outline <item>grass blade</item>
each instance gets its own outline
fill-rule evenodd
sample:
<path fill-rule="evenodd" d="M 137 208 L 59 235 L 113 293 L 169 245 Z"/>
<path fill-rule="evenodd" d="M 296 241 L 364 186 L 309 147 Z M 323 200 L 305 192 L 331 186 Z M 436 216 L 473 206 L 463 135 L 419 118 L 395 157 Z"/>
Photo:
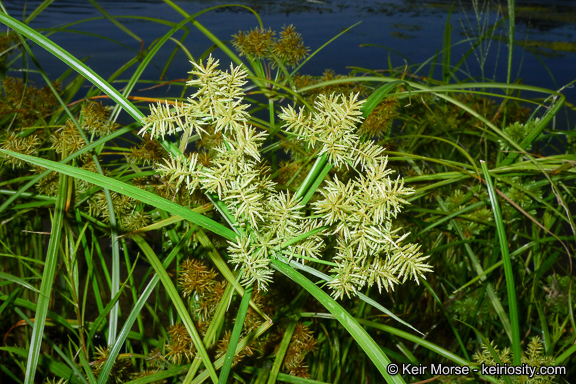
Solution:
<path fill-rule="evenodd" d="M 391 362 L 381 349 L 372 338 L 348 312 L 330 296 L 293 268 L 276 259 L 271 260 L 272 267 L 288 277 L 306 290 L 320 302 L 342 325 L 358 343 L 359 345 L 366 353 L 385 379 L 386 383 L 393 383 L 397 384 L 406 382 L 399 375 L 391 376 L 387 371 L 387 367 Z"/>
<path fill-rule="evenodd" d="M 508 33 L 508 52 L 507 79 L 507 83 L 511 83 L 512 65 L 513 52 L 515 29 L 515 0 L 508 0 L 508 20 L 509 24 Z"/>
<path fill-rule="evenodd" d="M 366 118 L 390 92 L 399 86 L 407 82 L 400 80 L 396 81 L 392 81 L 381 86 L 373 92 L 370 95 L 362 106 L 363 117 Z"/>
<path fill-rule="evenodd" d="M 505 274 L 507 290 L 510 319 L 512 334 L 512 349 L 514 360 L 514 365 L 520 366 L 522 353 L 520 342 L 520 334 L 518 312 L 516 297 L 516 291 L 513 270 L 507 242 L 506 233 L 499 206 L 496 197 L 496 195 L 489 171 L 485 162 L 481 160 L 481 166 L 485 177 L 496 225 Z"/>
<path fill-rule="evenodd" d="M 445 26 L 444 33 L 443 43 L 442 60 L 442 70 L 443 80 L 446 84 L 449 82 L 451 75 L 450 62 L 451 64 L 451 36 L 453 27 L 450 21 L 450 17 L 454 6 L 453 4 L 448 14 Z"/>
<path fill-rule="evenodd" d="M 470 365 L 470 362 L 447 350 L 427 340 L 420 338 L 409 333 L 390 326 L 364 319 L 353 319 L 360 324 L 392 334 L 410 341 L 434 352 L 438 355 L 443 357 L 460 365 Z M 305 313 L 304 311 L 301 316 L 311 316 L 327 318 L 339 320 L 338 317 L 333 314 Z"/>
<path fill-rule="evenodd" d="M 275 357 L 274 363 L 270 371 L 267 383 L 272 384 L 276 383 L 283 361 L 290 344 L 295 329 L 297 325 L 297 319 L 292 319 L 284 332 L 284 334 Z"/>
<path fill-rule="evenodd" d="M 197 330 L 185 304 L 183 302 L 175 286 L 162 263 L 148 243 L 140 235 L 134 235 L 132 238 L 145 254 L 156 272 L 169 296 L 172 303 L 175 307 L 191 337 L 194 345 L 199 353 L 206 368 L 213 382 L 217 384 L 218 378 L 215 369 Z"/>
<path fill-rule="evenodd" d="M 152 193 L 114 179 L 67 165 L 56 162 L 21 154 L 14 152 L 0 149 L 0 153 L 4 153 L 26 161 L 38 166 L 44 167 L 91 183 L 99 186 L 133 198 L 161 209 L 182 217 L 198 225 L 224 237 L 229 240 L 233 240 L 237 237 L 233 231 L 214 221 L 173 202 L 162 198 Z"/>
<path fill-rule="evenodd" d="M 59 186 L 51 232 L 46 258 L 38 302 L 35 315 L 35 319 L 30 343 L 27 363 L 26 367 L 25 384 L 33 384 L 37 367 L 41 353 L 40 351 L 50 298 L 57 265 L 61 234 L 61 229 L 63 224 L 68 184 L 68 178 L 61 173 L 59 181 Z"/>
<path fill-rule="evenodd" d="M 358 298 L 363 301 L 367 304 L 379 310 L 393 319 L 418 333 L 424 334 L 421 332 L 410 324 L 403 320 L 374 300 L 362 293 L 358 293 Z M 293 261 L 288 262 L 293 268 L 302 270 L 309 273 L 314 275 L 327 282 L 331 280 L 329 276 L 317 270 L 306 265 L 303 265 Z"/>
<path fill-rule="evenodd" d="M 228 348 L 226 353 L 218 382 L 218 384 L 227 384 L 229 376 L 237 346 L 240 339 L 241 333 L 253 290 L 253 286 L 250 286 L 245 289 L 244 295 L 242 298 L 232 333 L 230 339 Z"/>
<path fill-rule="evenodd" d="M 33 41 L 61 60 L 66 64 L 78 72 L 102 90 L 113 99 L 116 103 L 120 105 L 133 117 L 139 121 L 144 115 L 129 101 L 112 86 L 87 66 L 58 45 L 38 32 L 19 21 L 6 14 L 0 13 L 0 21 L 4 24 Z"/>
<path fill-rule="evenodd" d="M 132 326 L 140 314 L 140 313 L 146 302 L 160 280 L 160 274 L 155 274 L 149 283 L 132 309 L 130 314 L 126 320 L 114 344 L 111 348 L 108 354 L 107 360 L 100 373 L 98 383 L 100 384 L 104 384 L 112 368 L 118 354 L 125 341 Z M 180 242 L 174 248 L 166 258 L 162 264 L 163 269 L 167 269 L 174 258 L 175 258 L 183 245 L 185 240 L 193 233 L 194 227 L 185 234 Z M 144 248 L 143 251 L 148 252 L 148 248 Z"/>
<path fill-rule="evenodd" d="M 26 281 L 11 274 L 0 271 L 0 280 L 9 281 L 20 285 L 24 287 L 37 293 L 41 292 L 39 291 Z"/>
<path fill-rule="evenodd" d="M 107 11 L 98 4 L 96 0 L 89 0 L 90 3 L 108 20 L 121 30 L 139 42 L 141 46 L 141 51 L 143 44 L 143 40 L 123 24 L 110 15 L 109 15 Z"/>
<path fill-rule="evenodd" d="M 86 153 L 108 141 L 125 133 L 130 132 L 130 127 L 127 127 L 120 129 L 112 134 L 96 141 L 60 161 L 60 163 L 64 164 Z M 34 185 L 44 177 L 45 177 L 52 171 L 48 170 L 38 175 L 33 178 L 26 184 L 17 191 L 9 198 L 0 205 L 0 213 L 6 209 L 12 202 L 25 193 L 25 191 Z"/>
<path fill-rule="evenodd" d="M 54 0 L 45 0 L 25 19 L 25 23 L 28 24 L 44 11 L 48 6 L 52 4 Z"/>

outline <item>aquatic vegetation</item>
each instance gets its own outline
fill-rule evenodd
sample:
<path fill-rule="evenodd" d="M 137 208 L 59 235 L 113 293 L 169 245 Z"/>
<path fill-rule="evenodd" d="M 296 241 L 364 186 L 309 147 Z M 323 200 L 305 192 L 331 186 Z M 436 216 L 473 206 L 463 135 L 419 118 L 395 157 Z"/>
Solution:
<path fill-rule="evenodd" d="M 491 343 L 490 345 L 484 344 L 481 351 L 476 352 L 473 357 L 477 363 L 496 367 L 496 366 L 511 365 L 513 361 L 510 350 L 507 348 L 500 350 Z M 549 367 L 553 365 L 553 360 L 551 356 L 545 356 L 543 349 L 543 344 L 541 339 L 535 335 L 530 341 L 522 358 L 522 363 L 529 367 L 534 368 L 538 370 L 542 367 Z M 555 382 L 555 375 L 527 374 L 521 375 L 508 375 L 508 381 L 514 383 L 518 383 L 537 384 L 535 383 L 549 384 Z M 505 383 L 506 381 L 502 375 L 497 383 Z"/>
<path fill-rule="evenodd" d="M 249 125 L 241 87 L 245 84 L 246 73 L 236 66 L 225 72 L 217 68 L 218 63 L 210 56 L 205 64 L 196 64 L 188 85 L 199 89 L 185 103 L 172 106 L 160 103 L 151 107 L 151 114 L 142 120 L 144 125 L 140 132 L 160 140 L 167 135 L 182 134 L 181 142 L 185 143 L 188 137 L 207 134 L 204 127 L 213 126 L 213 134 L 222 134 L 222 142 L 214 147 L 208 166 L 197 163 L 198 153 L 172 156 L 156 168 L 177 189 L 183 187 L 192 194 L 199 187 L 223 201 L 234 220 L 238 238 L 230 243 L 228 250 L 231 261 L 240 271 L 240 279 L 245 286 L 254 283 L 263 290 L 273 278 L 269 263 L 276 253 L 282 253 L 290 259 L 303 257 L 301 261 L 319 258 L 326 252 L 323 235 L 336 235 L 335 267 L 330 270 L 336 275 L 329 283 L 335 297 L 354 296 L 360 289 L 377 284 L 379 291 L 393 289 L 394 285 L 412 278 L 416 281 L 431 269 L 416 244 L 403 244 L 404 237 L 391 223 L 413 190 L 404 186 L 400 176 L 393 180 L 382 148 L 369 141 L 361 143 L 356 127 L 362 123 L 362 104 L 357 95 L 319 95 L 314 102 L 315 112 L 309 113 L 302 108 L 298 111 L 290 106 L 283 108 L 279 117 L 288 136 L 305 143 L 306 148 L 338 169 L 355 169 L 359 175 L 345 184 L 336 177 L 318 190 L 319 196 L 310 206 L 315 219 L 305 217 L 306 206 L 301 198 L 286 191 L 279 192 L 258 152 L 266 136 Z M 309 232 L 316 233 L 286 247 L 281 245 Z"/>
<path fill-rule="evenodd" d="M 23 36 L 22 47 L 32 42 L 45 47 L 99 87 L 80 96 L 82 78 L 62 75 L 63 90 L 45 75 L 47 88 L 5 77 L 0 104 L 0 278 L 0 325 L 4 330 L 0 371 L 8 380 L 83 383 L 128 382 L 243 382 L 379 382 L 396 383 L 429 381 L 564 382 L 576 371 L 566 363 L 574 356 L 574 299 L 572 279 L 574 183 L 573 134 L 557 122 L 565 100 L 563 93 L 517 83 L 474 82 L 472 75 L 461 81 L 463 62 L 452 63 L 449 18 L 442 51 L 425 65 L 408 65 L 383 71 L 355 68 L 346 76 L 328 69 L 320 76 L 307 75 L 304 65 L 314 53 L 292 25 L 277 32 L 263 26 L 239 32 L 226 44 L 179 7 L 170 5 L 186 19 L 139 53 L 133 62 L 141 65 L 128 79 L 122 94 L 109 84 L 131 68 L 127 63 L 108 82 L 35 30 L 2 13 L 0 20 Z M 147 65 L 186 26 L 194 26 L 215 45 L 192 60 L 188 81 L 168 81 L 181 95 L 162 99 L 130 95 Z M 556 366 L 556 375 L 527 378 L 479 372 L 460 377 L 412 371 L 395 375 L 392 366 L 440 364 L 462 367 L 507 365 Z M 489 24 L 482 24 L 483 31 L 466 55 L 472 57 L 498 39 Z M 212 54 L 216 46 L 233 64 L 220 65 Z M 124 126 L 117 122 L 120 107 L 133 118 Z M 441 67 L 441 80 L 434 79 L 434 67 Z"/>

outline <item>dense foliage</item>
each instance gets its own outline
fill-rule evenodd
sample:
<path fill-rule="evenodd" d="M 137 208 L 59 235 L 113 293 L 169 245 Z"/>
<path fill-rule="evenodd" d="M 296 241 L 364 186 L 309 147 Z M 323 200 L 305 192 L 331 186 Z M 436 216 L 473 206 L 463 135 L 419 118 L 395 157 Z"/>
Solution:
<path fill-rule="evenodd" d="M 138 107 L 78 60 L 50 45 L 49 39 L 2 13 L 0 20 L 13 30 L 1 40 L 0 155 L 0 327 L 4 331 L 0 372 L 5 382 L 134 383 L 157 382 L 320 383 L 424 382 L 569 383 L 576 369 L 568 364 L 576 351 L 572 265 L 574 246 L 574 161 L 569 132 L 550 128 L 551 121 L 563 110 L 564 95 L 551 90 L 515 84 L 456 82 L 448 48 L 431 62 L 442 67 L 442 81 L 409 73 L 413 68 L 390 68 L 386 75 L 360 68 L 345 76 L 327 70 L 321 78 L 303 73 L 310 51 L 292 25 L 278 32 L 260 27 L 237 33 L 228 45 L 195 23 L 233 63 L 228 69 L 206 52 L 192 66 L 188 80 L 178 83 L 184 96 L 138 103 Z M 7 75 L 16 64 L 12 57 L 34 58 L 29 46 L 32 41 L 48 49 L 80 74 L 47 80 L 43 89 Z M 532 376 L 474 373 L 462 376 L 415 370 L 395 376 L 390 364 L 455 366 L 516 365 L 565 367 L 563 373 Z M 181 26 L 177 26 L 147 49 L 125 90 L 132 89 L 148 62 Z M 85 76 L 100 85 L 84 95 L 79 94 Z M 123 127 L 117 121 L 120 106 L 135 122 Z M 113 102 L 101 102 L 103 92 Z"/>

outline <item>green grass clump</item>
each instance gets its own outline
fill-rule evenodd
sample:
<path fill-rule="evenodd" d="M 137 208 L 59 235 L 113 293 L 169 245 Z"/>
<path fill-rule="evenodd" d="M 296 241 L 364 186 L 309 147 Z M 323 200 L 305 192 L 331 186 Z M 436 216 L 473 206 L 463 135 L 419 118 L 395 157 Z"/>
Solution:
<path fill-rule="evenodd" d="M 90 383 L 122 382 L 249 383 L 425 382 L 567 383 L 576 372 L 568 363 L 576 352 L 572 263 L 574 251 L 574 155 L 570 151 L 570 134 L 550 125 L 563 109 L 564 97 L 561 93 L 518 83 L 474 82 L 468 77 L 459 81 L 461 62 L 452 66 L 449 18 L 442 52 L 428 63 L 442 67 L 442 81 L 420 75 L 425 65 L 376 71 L 356 67 L 345 77 L 328 70 L 316 78 L 303 73 L 304 64 L 322 49 L 310 51 L 292 25 L 277 33 L 262 26 L 236 34 L 230 43 L 223 42 L 172 2 L 166 2 L 186 18 L 144 51 L 133 74 L 125 81 L 123 94 L 41 34 L 3 13 L 0 20 L 21 35 L 19 58 L 36 60 L 28 45 L 33 42 L 49 50 L 80 75 L 65 74 L 55 82 L 40 69 L 48 85 L 42 89 L 5 76 L 1 98 L 0 153 L 0 328 L 4 329 L 0 370 L 8 381 Z M 186 82 L 176 83 L 183 96 L 159 100 L 129 95 L 160 48 L 190 24 L 203 33 L 234 63 L 224 70 L 208 51 L 199 55 Z M 436 377 L 430 372 L 394 375 L 391 363 L 479 367 L 498 364 L 558 367 L 554 374 L 532 377 L 482 374 Z M 122 107 L 135 121 L 123 127 L 116 122 Z M 85 78 L 97 86 L 84 97 L 77 94 Z M 130 69 L 127 65 L 114 74 L 114 80 Z M 491 38 L 490 34 L 479 37 L 479 45 Z"/>

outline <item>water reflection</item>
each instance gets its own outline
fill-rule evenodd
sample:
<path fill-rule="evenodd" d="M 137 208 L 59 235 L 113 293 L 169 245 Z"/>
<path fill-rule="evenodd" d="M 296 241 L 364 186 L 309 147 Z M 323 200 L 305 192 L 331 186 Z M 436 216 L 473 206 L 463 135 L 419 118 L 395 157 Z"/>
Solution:
<path fill-rule="evenodd" d="M 390 65 L 403 66 L 406 60 L 415 63 L 424 62 L 442 49 L 444 29 L 450 10 L 453 29 L 452 42 L 472 40 L 506 15 L 506 1 L 428 0 L 361 0 L 352 2 L 343 0 L 297 0 L 269 1 L 247 0 L 238 3 L 252 8 L 260 14 L 265 26 L 278 31 L 286 24 L 294 24 L 312 50 L 317 49 L 344 29 L 359 21 L 363 22 L 327 47 L 302 69 L 307 73 L 318 75 L 329 68 L 343 74 L 348 72 L 347 65 L 382 70 Z M 530 52 L 560 55 L 556 57 L 546 57 L 545 61 L 559 85 L 569 83 L 576 74 L 567 64 L 576 60 L 576 0 L 564 1 L 525 0 L 517 2 L 517 41 L 520 46 L 515 53 L 517 76 L 523 78 L 525 83 L 550 87 L 551 79 L 540 74 L 546 71 Z M 108 20 L 87 1 L 56 0 L 30 24 L 36 28 L 47 28 L 90 18 L 100 18 L 72 26 L 74 33 L 57 33 L 50 36 L 78 57 L 90 57 L 89 64 L 106 78 L 140 50 L 140 41 L 122 31 Z M 257 26 L 257 19 L 245 7 L 224 7 L 201 15 L 198 20 L 224 42 L 239 30 L 246 30 Z M 99 0 L 99 4 L 112 16 L 128 15 L 162 19 L 176 23 L 183 17 L 161 0 Z M 492 44 L 484 54 L 482 68 L 478 68 L 478 63 L 471 63 L 468 69 L 471 77 L 489 74 L 488 78 L 502 81 L 505 68 L 505 22 L 502 29 L 494 33 Z M 150 21 L 136 19 L 118 18 L 121 22 L 143 41 L 145 47 L 168 31 L 169 27 Z M 194 56 L 198 56 L 213 44 L 189 24 L 190 36 L 184 43 Z M 211 7 L 228 4 L 227 0 L 175 0 L 177 5 L 190 14 Z M 19 18 L 32 12 L 42 1 L 4 0 L 3 4 L 11 14 Z M 187 60 L 183 54 L 180 66 L 175 60 L 166 76 L 179 79 L 187 70 Z M 454 60 L 459 60 L 473 43 L 465 43 L 453 47 Z M 48 61 L 47 66 L 56 77 L 63 71 Z M 100 35 L 115 41 L 108 41 L 89 36 L 88 34 Z M 159 58 L 156 62 L 159 74 L 164 64 Z M 173 44 L 164 54 L 170 55 Z M 47 54 L 42 57 L 50 61 Z"/>

